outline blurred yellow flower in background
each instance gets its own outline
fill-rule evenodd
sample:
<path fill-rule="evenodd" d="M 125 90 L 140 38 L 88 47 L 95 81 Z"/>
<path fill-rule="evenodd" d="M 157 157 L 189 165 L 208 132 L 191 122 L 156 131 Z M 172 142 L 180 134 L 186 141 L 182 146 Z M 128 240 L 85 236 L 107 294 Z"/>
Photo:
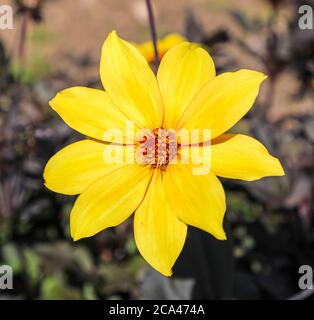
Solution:
<path fill-rule="evenodd" d="M 158 39 L 157 44 L 159 59 L 160 61 L 162 58 L 169 49 L 176 45 L 185 41 L 187 40 L 182 36 L 178 34 L 172 33 L 160 39 Z M 152 41 L 148 41 L 140 44 L 135 44 L 135 45 L 140 51 L 149 63 L 154 63 L 155 56 L 154 53 L 154 49 Z"/>
<path fill-rule="evenodd" d="M 81 87 L 75 87 L 63 90 L 49 104 L 69 126 L 88 137 L 64 148 L 51 158 L 45 168 L 44 177 L 46 186 L 53 191 L 70 195 L 79 194 L 71 213 L 71 234 L 74 240 L 92 236 L 106 228 L 116 226 L 124 221 L 134 213 L 134 234 L 136 244 L 141 254 L 154 269 L 167 276 L 172 275 L 172 268 L 185 243 L 188 225 L 202 229 L 220 240 L 227 239 L 222 225 L 226 208 L 225 193 L 217 176 L 247 180 L 259 179 L 265 176 L 280 176 L 284 174 L 279 160 L 269 154 L 266 148 L 256 140 L 243 134 L 224 134 L 248 112 L 257 97 L 261 83 L 266 77 L 263 73 L 250 70 L 242 70 L 216 75 L 214 63 L 208 52 L 194 44 L 182 42 L 174 46 L 164 55 L 156 76 L 142 54 L 131 44 L 119 38 L 116 32 L 112 32 L 105 41 L 102 50 L 100 73 L 102 83 L 106 91 Z M 106 164 L 103 156 L 109 146 L 104 136 L 104 131 L 117 128 L 124 132 L 127 119 L 135 122 L 135 131 L 145 127 L 155 133 L 157 128 L 176 129 L 211 129 L 211 171 L 204 175 L 192 175 L 191 164 L 171 164 L 168 158 L 161 166 L 160 155 L 156 155 L 156 164 Z M 124 149 L 128 146 L 121 144 L 115 147 Z"/>

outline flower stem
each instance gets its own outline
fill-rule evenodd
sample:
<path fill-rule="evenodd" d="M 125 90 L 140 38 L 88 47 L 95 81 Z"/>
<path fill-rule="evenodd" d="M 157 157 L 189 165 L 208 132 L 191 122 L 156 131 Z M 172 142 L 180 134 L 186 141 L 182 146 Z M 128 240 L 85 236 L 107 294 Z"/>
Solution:
<path fill-rule="evenodd" d="M 159 65 L 159 59 L 157 41 L 157 35 L 155 21 L 152 7 L 151 0 L 145 0 L 146 2 L 147 9 L 148 13 L 149 24 L 150 26 L 151 34 L 154 50 L 155 60 L 154 64 L 155 68 L 155 70 L 157 70 Z"/>

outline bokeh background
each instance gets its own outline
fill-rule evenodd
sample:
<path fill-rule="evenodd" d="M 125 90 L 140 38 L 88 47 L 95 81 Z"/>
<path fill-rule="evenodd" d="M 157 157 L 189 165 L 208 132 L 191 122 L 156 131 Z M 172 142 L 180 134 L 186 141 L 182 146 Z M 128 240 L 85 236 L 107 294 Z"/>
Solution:
<path fill-rule="evenodd" d="M 201 274 L 189 260 L 189 253 L 195 244 L 188 242 L 183 258 L 179 258 L 173 279 L 165 278 L 151 270 L 139 254 L 134 243 L 131 219 L 119 227 L 109 229 L 92 238 L 73 243 L 69 235 L 69 213 L 75 198 L 55 194 L 44 188 L 42 174 L 45 163 L 58 149 L 82 137 L 66 126 L 47 103 L 59 90 L 76 85 L 101 87 L 98 73 L 101 46 L 107 34 L 114 29 L 129 41 L 140 42 L 150 40 L 145 0 L 25 0 L 18 1 L 0 0 L 0 4 L 11 4 L 14 9 L 14 30 L 0 30 L 0 264 L 12 265 L 14 273 L 14 290 L 0 291 L 0 299 L 99 299 L 182 298 L 287 299 L 300 292 L 298 268 L 303 264 L 314 266 L 314 30 L 301 30 L 298 26 L 298 8 L 303 4 L 310 4 L 314 10 L 314 1 L 285 0 L 172 0 L 153 1 L 159 36 L 175 32 L 204 45 L 215 59 L 218 73 L 245 68 L 255 69 L 267 74 L 268 78 L 254 107 L 232 130 L 236 132 L 249 134 L 262 141 L 281 161 L 286 171 L 286 177 L 268 178 L 249 183 L 235 180 L 223 181 L 227 193 L 228 209 L 226 217 L 229 239 L 223 247 L 209 236 L 201 234 L 199 239 L 204 249 L 198 247 L 199 255 L 206 257 Z M 214 280 L 212 274 L 218 269 L 222 270 Z M 196 230 L 190 230 L 189 240 L 194 237 Z"/>

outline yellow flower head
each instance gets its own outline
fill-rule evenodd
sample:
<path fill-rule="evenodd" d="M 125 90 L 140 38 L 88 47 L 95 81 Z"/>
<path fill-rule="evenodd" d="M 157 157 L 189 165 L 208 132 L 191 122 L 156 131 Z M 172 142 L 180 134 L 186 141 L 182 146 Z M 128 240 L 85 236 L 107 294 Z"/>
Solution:
<path fill-rule="evenodd" d="M 83 140 L 69 145 L 52 157 L 45 168 L 44 177 L 46 186 L 53 191 L 70 195 L 80 194 L 72 210 L 70 219 L 71 233 L 74 240 L 92 236 L 106 228 L 116 226 L 124 221 L 134 213 L 134 233 L 136 244 L 141 254 L 152 267 L 168 277 L 172 274 L 172 268 L 184 245 L 188 224 L 208 232 L 218 239 L 226 239 L 223 223 L 226 206 L 224 190 L 217 176 L 236 179 L 253 180 L 268 176 L 279 176 L 284 175 L 280 162 L 268 153 L 267 149 L 258 141 L 246 135 L 225 133 L 247 113 L 257 97 L 261 83 L 266 77 L 263 73 L 250 70 L 242 70 L 216 75 L 213 60 L 205 50 L 194 44 L 183 42 L 170 49 L 165 55 L 155 76 L 144 56 L 131 44 L 119 38 L 116 32 L 112 32 L 105 41 L 102 50 L 100 73 L 102 83 L 106 91 L 81 87 L 75 87 L 63 90 L 49 104 L 69 126 L 88 137 Z M 200 159 L 196 149 L 199 144 L 192 139 L 187 143 L 183 136 L 176 140 L 176 133 L 183 129 L 193 137 L 194 130 L 204 130 L 199 137 L 202 146 L 210 145 L 210 153 L 202 152 L 211 164 L 210 170 L 202 174 L 193 172 Z M 136 139 L 132 140 L 128 125 L 131 119 L 134 123 L 133 128 Z M 120 155 L 124 161 L 112 161 L 112 150 L 115 156 Z M 112 136 L 121 138 L 112 145 Z M 191 161 L 174 162 L 174 158 Z M 210 138 L 204 133 L 210 129 Z M 134 154 L 137 161 L 131 161 Z M 147 134 L 141 134 L 143 128 Z M 162 130 L 168 129 L 171 134 Z"/>
<path fill-rule="evenodd" d="M 185 41 L 186 41 L 186 39 L 180 35 L 178 34 L 173 33 L 168 35 L 161 39 L 158 39 L 157 43 L 159 58 L 160 61 L 162 58 L 169 49 L 176 45 Z M 141 44 L 135 45 L 140 51 L 149 63 L 154 63 L 155 56 L 154 55 L 154 49 L 152 41 L 148 41 Z"/>

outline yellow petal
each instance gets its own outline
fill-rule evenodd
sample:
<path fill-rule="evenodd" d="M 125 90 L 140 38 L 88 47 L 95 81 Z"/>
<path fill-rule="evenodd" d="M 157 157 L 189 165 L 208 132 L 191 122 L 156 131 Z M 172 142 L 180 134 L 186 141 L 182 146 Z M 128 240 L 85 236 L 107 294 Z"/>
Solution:
<path fill-rule="evenodd" d="M 70 127 L 85 135 L 101 140 L 105 140 L 105 132 L 114 129 L 123 130 L 119 138 L 122 138 L 125 131 L 128 118 L 113 104 L 107 93 L 102 90 L 94 89 L 83 87 L 73 87 L 64 90 L 57 94 L 55 98 L 50 101 L 50 105 L 62 118 Z"/>
<path fill-rule="evenodd" d="M 52 191 L 64 194 L 72 195 L 81 193 L 92 183 L 102 176 L 114 170 L 120 166 L 117 164 L 109 164 L 105 163 L 104 156 L 105 148 L 109 147 L 105 144 L 91 140 L 83 140 L 72 144 L 64 148 L 53 156 L 48 162 L 44 171 L 44 175 L 45 185 Z M 124 149 L 123 145 L 115 147 Z"/>
<path fill-rule="evenodd" d="M 147 192 L 143 201 L 135 213 L 134 222 L 134 233 L 136 244 L 141 254 L 148 263 L 155 269 L 166 276 L 171 276 L 172 272 L 172 268 L 182 249 L 186 238 L 187 226 L 179 220 L 171 210 L 165 196 L 164 188 L 161 174 L 159 170 L 155 170 Z"/>
<path fill-rule="evenodd" d="M 171 48 L 178 44 L 183 42 L 187 40 L 182 36 L 180 34 L 172 33 L 167 35 L 159 41 L 158 48 L 159 50 L 162 54 L 162 56 Z"/>
<path fill-rule="evenodd" d="M 210 173 L 206 175 L 193 175 L 191 165 L 186 165 L 177 164 L 173 165 L 168 165 L 164 175 L 166 196 L 172 210 L 182 222 L 201 229 L 207 231 L 219 240 L 225 240 L 226 236 L 223 227 L 223 220 L 226 208 L 225 199 L 225 194 L 222 186 L 219 180 L 214 174 Z"/>
<path fill-rule="evenodd" d="M 174 46 L 182 42 L 186 41 L 186 39 L 180 35 L 178 34 L 170 34 L 161 39 L 158 39 L 157 46 L 158 44 L 158 49 L 159 59 L 161 59 L 168 50 Z M 149 63 L 153 63 L 155 58 L 154 47 L 152 41 L 148 41 L 138 45 L 136 43 L 135 45 L 143 55 Z"/>
<path fill-rule="evenodd" d="M 213 139 L 229 129 L 239 121 L 249 110 L 252 106 L 258 94 L 260 85 L 266 76 L 259 72 L 248 70 L 238 70 L 240 71 L 221 74 L 208 82 L 198 93 L 191 102 L 184 113 L 178 125 L 179 128 L 194 129 L 202 129 L 206 128 L 211 129 L 211 135 Z"/>
<path fill-rule="evenodd" d="M 216 175 L 228 178 L 247 180 L 255 180 L 267 176 L 281 176 L 285 174 L 278 159 L 269 154 L 267 150 L 260 142 L 253 138 L 245 135 L 237 134 L 225 134 L 214 140 L 212 146 L 211 151 L 212 161 L 211 166 L 212 170 Z"/>
<path fill-rule="evenodd" d="M 137 208 L 143 199 L 153 171 L 150 167 L 135 165 L 126 165 L 111 172 L 97 180 L 86 189 L 77 199 L 71 213 L 70 223 L 72 236 L 75 241 L 85 237 L 92 236 L 106 228 L 115 226 L 126 220 Z"/>
<path fill-rule="evenodd" d="M 141 53 L 149 63 L 153 63 L 155 58 L 154 49 L 153 43 L 150 41 L 149 41 L 139 44 L 134 43 L 134 45 Z M 159 49 L 158 52 L 159 53 L 160 53 Z"/>
<path fill-rule="evenodd" d="M 109 95 L 116 105 L 129 119 L 133 119 L 140 127 L 154 129 L 160 127 L 162 122 L 162 106 L 160 94 L 156 78 L 148 63 L 145 59 L 135 47 L 129 43 L 119 38 L 116 32 L 111 32 L 105 41 L 102 50 L 100 73 L 102 82 Z"/>
<path fill-rule="evenodd" d="M 159 84 L 165 112 L 164 115 L 164 126 L 167 128 L 175 128 L 184 111 L 195 95 L 203 86 L 207 82 L 215 77 L 215 68 L 213 60 L 205 50 L 194 44 L 184 42 L 174 47 L 168 51 L 162 60 L 158 72 L 157 77 Z"/>

